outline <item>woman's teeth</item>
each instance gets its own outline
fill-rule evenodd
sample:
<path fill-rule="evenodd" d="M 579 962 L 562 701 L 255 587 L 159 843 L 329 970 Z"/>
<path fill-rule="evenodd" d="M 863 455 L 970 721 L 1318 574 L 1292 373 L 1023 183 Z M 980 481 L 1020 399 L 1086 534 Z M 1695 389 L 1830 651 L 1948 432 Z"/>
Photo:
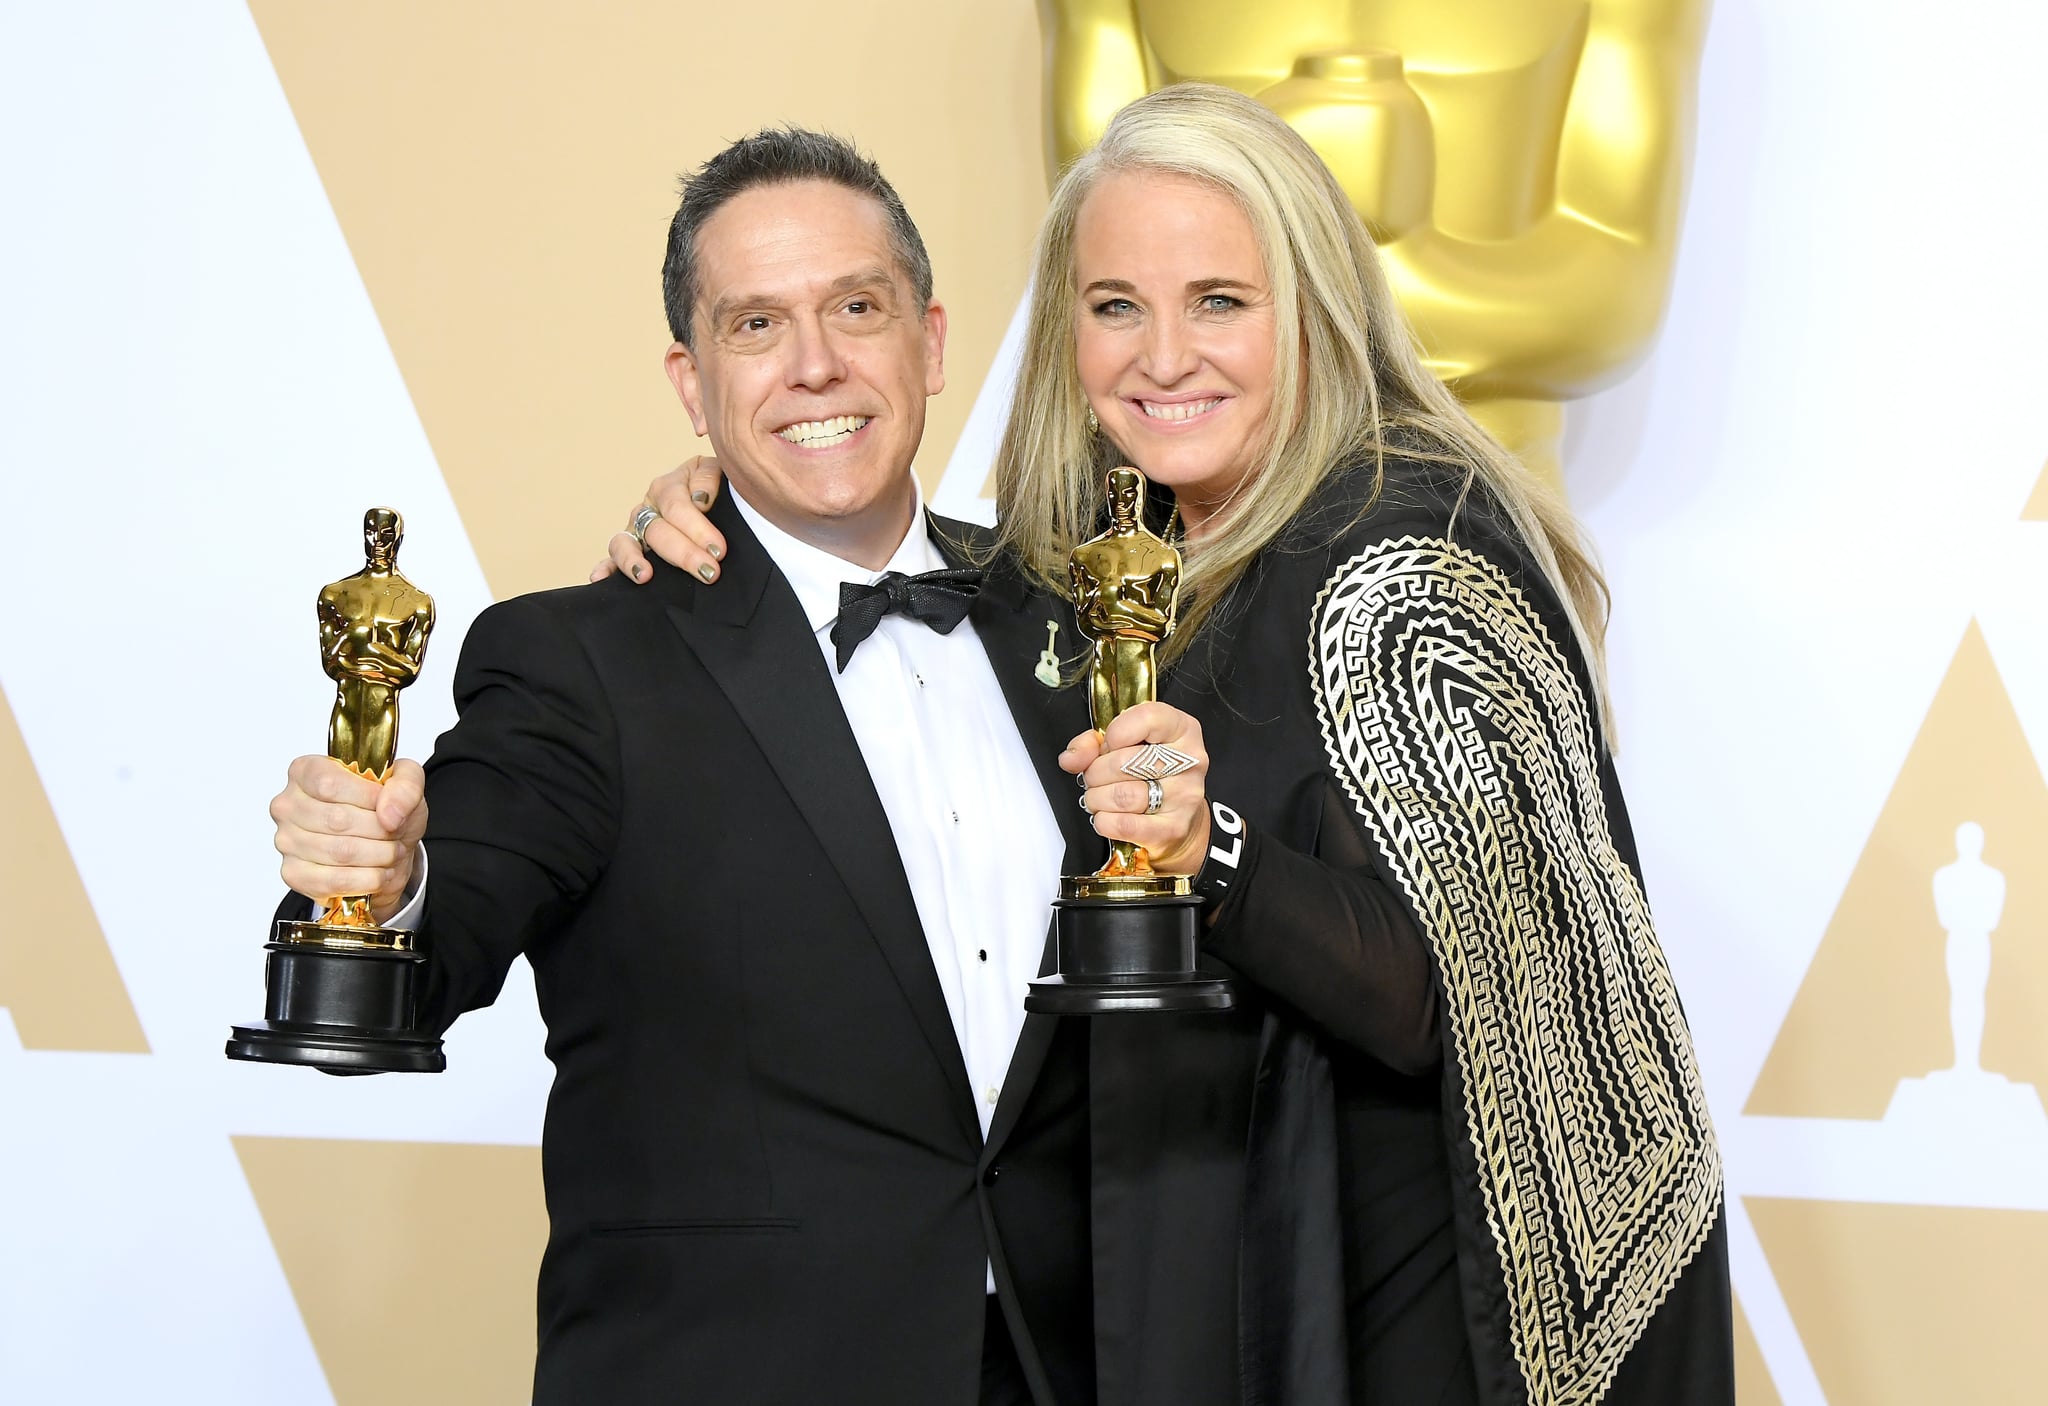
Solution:
<path fill-rule="evenodd" d="M 1149 418 L 1172 421 L 1186 420 L 1211 410 L 1221 403 L 1221 396 L 1192 402 L 1166 404 L 1144 401 L 1139 402 L 1145 415 Z"/>
<path fill-rule="evenodd" d="M 872 417 L 849 415 L 819 421 L 799 422 L 776 432 L 779 437 L 802 447 L 831 447 L 843 442 L 866 425 Z"/>

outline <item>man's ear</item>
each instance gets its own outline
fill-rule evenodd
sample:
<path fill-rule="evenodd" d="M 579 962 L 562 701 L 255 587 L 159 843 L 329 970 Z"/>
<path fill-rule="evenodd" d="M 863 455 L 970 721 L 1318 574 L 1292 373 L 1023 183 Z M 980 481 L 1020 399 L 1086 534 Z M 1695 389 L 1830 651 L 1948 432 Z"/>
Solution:
<path fill-rule="evenodd" d="M 945 384 L 943 363 L 947 326 L 947 316 L 943 305 L 936 300 L 932 300 L 924 311 L 923 328 L 927 357 L 927 376 L 926 395 L 935 395 L 943 391 Z"/>
<path fill-rule="evenodd" d="M 695 432 L 702 437 L 708 433 L 704 410 L 701 382 L 697 362 L 691 350 L 680 342 L 673 342 L 664 356 L 664 370 L 691 420 Z"/>

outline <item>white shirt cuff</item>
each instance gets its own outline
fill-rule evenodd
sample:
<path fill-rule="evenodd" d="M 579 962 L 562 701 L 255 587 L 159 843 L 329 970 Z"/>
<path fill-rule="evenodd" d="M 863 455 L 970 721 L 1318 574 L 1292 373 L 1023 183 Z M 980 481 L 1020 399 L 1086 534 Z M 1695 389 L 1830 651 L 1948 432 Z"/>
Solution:
<path fill-rule="evenodd" d="M 429 862 L 424 842 L 416 846 L 416 861 L 405 892 L 405 901 L 401 907 L 383 926 L 409 930 L 416 929 L 423 911 Z M 310 919 L 317 921 L 326 906 L 320 900 L 314 900 L 310 906 Z"/>

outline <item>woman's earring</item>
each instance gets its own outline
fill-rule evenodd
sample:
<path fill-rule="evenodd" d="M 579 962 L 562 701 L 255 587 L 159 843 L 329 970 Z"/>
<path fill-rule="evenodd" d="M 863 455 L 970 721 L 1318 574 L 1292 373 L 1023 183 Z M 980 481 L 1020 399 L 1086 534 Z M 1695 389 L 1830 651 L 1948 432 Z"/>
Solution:
<path fill-rule="evenodd" d="M 1096 434 L 1100 432 L 1099 420 L 1093 407 L 1089 404 L 1085 411 L 1086 423 L 1091 434 Z"/>

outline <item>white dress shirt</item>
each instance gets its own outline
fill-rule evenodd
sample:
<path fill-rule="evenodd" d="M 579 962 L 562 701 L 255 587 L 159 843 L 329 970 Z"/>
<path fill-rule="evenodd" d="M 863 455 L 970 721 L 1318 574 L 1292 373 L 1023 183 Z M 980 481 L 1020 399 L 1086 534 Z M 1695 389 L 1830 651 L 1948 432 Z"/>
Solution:
<path fill-rule="evenodd" d="M 735 492 L 735 505 L 793 589 L 824 658 L 891 827 L 965 1063 L 985 1137 L 1023 1024 L 1023 998 L 1039 970 L 1065 842 L 986 653 L 967 619 L 945 635 L 905 615 L 886 615 L 840 674 L 830 636 L 842 581 L 873 584 L 883 573 L 862 568 L 780 531 Z M 912 575 L 948 566 L 930 539 L 921 510 L 885 569 Z"/>
<path fill-rule="evenodd" d="M 985 650 L 967 619 L 946 635 L 904 615 L 886 615 L 840 673 L 830 635 L 842 581 L 872 584 L 883 575 L 838 558 L 777 528 L 734 491 L 735 506 L 793 589 L 824 658 L 890 825 L 965 1063 L 982 1132 L 987 1135 L 1025 1017 L 1022 1002 L 1039 969 L 1064 852 L 1063 838 Z M 914 575 L 949 565 L 930 541 L 921 509 L 885 569 Z M 426 861 L 423 845 L 412 894 L 391 926 L 415 927 L 424 905 Z"/>

